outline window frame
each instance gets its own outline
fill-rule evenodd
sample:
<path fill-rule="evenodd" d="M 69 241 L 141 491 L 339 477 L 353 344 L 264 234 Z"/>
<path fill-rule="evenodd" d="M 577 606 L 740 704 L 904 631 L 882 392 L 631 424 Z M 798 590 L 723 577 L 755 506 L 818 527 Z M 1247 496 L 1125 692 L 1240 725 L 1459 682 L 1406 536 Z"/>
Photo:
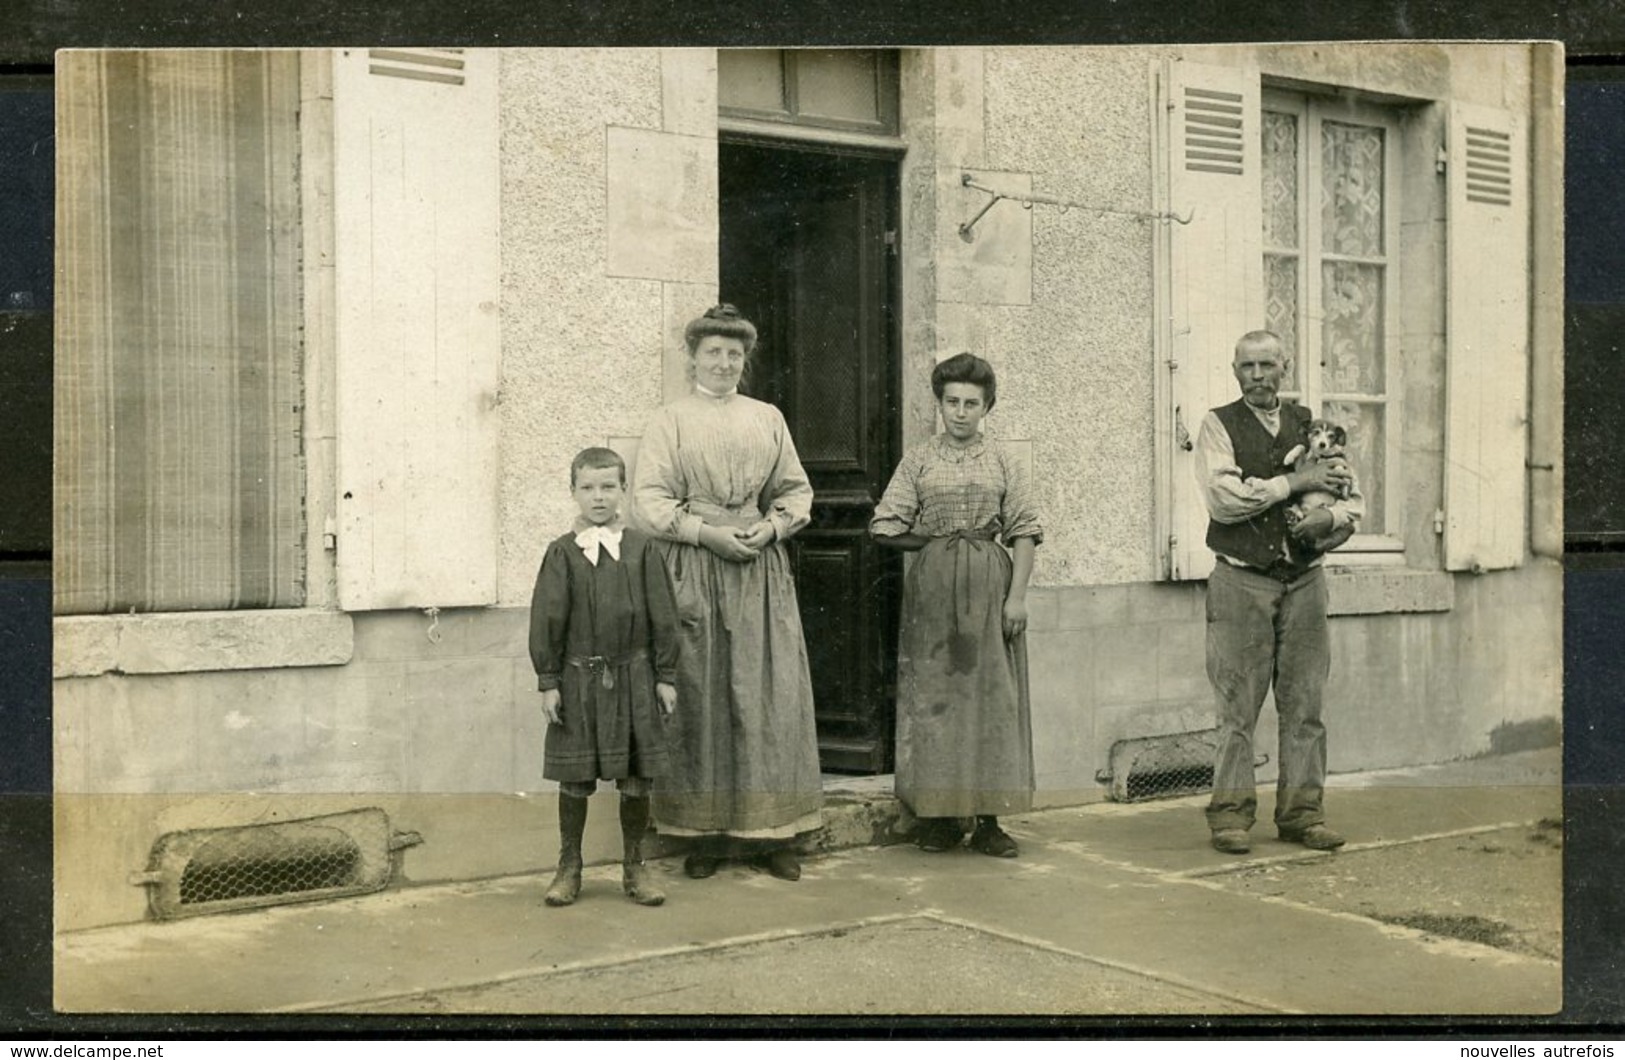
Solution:
<path fill-rule="evenodd" d="M 122 57 L 121 79 L 141 89 L 118 97 L 109 53 L 58 64 L 53 81 L 57 119 L 56 312 L 53 614 L 91 619 L 122 615 L 299 612 L 311 607 L 306 406 L 304 187 L 297 151 L 286 149 L 300 134 L 304 64 L 296 52 L 257 58 L 208 49 L 181 55 L 137 52 Z M 259 478 L 234 456 L 244 422 L 218 423 L 208 439 L 185 433 L 221 395 L 167 387 L 163 380 L 205 377 L 221 378 L 248 428 L 270 454 Z M 146 342 L 107 339 L 113 312 L 151 314 L 152 291 L 130 292 L 126 258 L 171 278 L 168 321 L 183 321 Z M 112 476 L 122 458 L 109 433 L 84 427 L 123 404 L 144 414 L 118 434 L 147 440 L 159 456 L 143 464 L 129 504 L 90 475 Z M 191 202 L 186 189 L 199 159 L 214 163 L 207 179 L 251 172 L 263 182 L 249 205 Z M 214 210 L 228 215 L 226 248 L 216 255 L 221 284 L 211 291 L 197 282 L 211 267 L 182 240 Z M 163 457 L 188 447 L 218 446 L 225 467 L 178 482 L 161 480 Z M 266 591 L 256 592 L 235 557 L 253 533 L 270 542 Z M 196 569 L 199 545 L 228 557 L 220 577 L 195 579 L 191 594 L 175 589 L 172 571 Z M 258 320 L 216 319 L 234 312 L 248 277 L 257 275 L 264 293 Z M 134 174 L 121 170 L 108 138 L 113 127 L 140 138 Z M 114 215 L 142 223 L 142 240 L 115 254 Z M 250 371 L 275 382 L 247 396 L 230 382 Z M 246 231 L 264 242 L 253 261 L 237 240 Z M 245 85 L 257 90 L 257 109 L 244 110 L 237 101 Z M 259 507 L 245 511 L 245 482 L 260 486 Z M 172 122 L 168 132 L 139 129 L 136 119 Z M 201 480 L 214 509 L 199 506 L 192 489 Z M 194 127 L 180 122 L 187 113 L 203 115 Z M 114 102 L 136 110 L 120 116 Z M 213 531 L 188 538 L 179 531 Z M 162 216 L 187 222 L 160 225 Z M 164 243 L 146 233 L 162 230 Z"/>
<path fill-rule="evenodd" d="M 1296 329 L 1298 349 L 1294 353 L 1294 377 L 1281 396 L 1298 400 L 1319 416 L 1326 401 L 1352 401 L 1364 404 L 1382 404 L 1384 425 L 1383 466 L 1385 528 L 1382 533 L 1360 531 L 1327 559 L 1332 565 L 1404 564 L 1404 473 L 1402 447 L 1403 352 L 1399 320 L 1401 295 L 1402 137 L 1401 118 L 1393 109 L 1361 100 L 1291 91 L 1264 85 L 1260 95 L 1260 139 L 1264 113 L 1291 113 L 1298 121 L 1298 247 L 1289 250 L 1298 260 Z M 1328 254 L 1323 250 L 1321 217 L 1322 129 L 1327 120 L 1383 129 L 1383 256 L 1371 258 Z M 1323 366 L 1321 267 L 1329 260 L 1381 265 L 1383 269 L 1381 336 L 1384 388 L 1381 395 L 1325 391 L 1321 373 L 1307 371 L 1310 365 Z M 1285 249 L 1269 245 L 1260 226 L 1260 246 L 1263 257 L 1280 256 Z"/>
<path fill-rule="evenodd" d="M 719 102 L 718 111 L 723 126 L 757 122 L 773 125 L 824 129 L 848 133 L 895 137 L 900 133 L 900 63 L 896 49 L 850 49 L 871 53 L 875 58 L 876 121 L 869 121 L 804 113 L 800 106 L 801 58 L 809 53 L 849 49 L 788 48 L 779 49 L 723 48 L 717 52 L 774 52 L 778 61 L 783 109 L 769 110 Z M 719 58 L 719 82 L 722 77 Z"/>

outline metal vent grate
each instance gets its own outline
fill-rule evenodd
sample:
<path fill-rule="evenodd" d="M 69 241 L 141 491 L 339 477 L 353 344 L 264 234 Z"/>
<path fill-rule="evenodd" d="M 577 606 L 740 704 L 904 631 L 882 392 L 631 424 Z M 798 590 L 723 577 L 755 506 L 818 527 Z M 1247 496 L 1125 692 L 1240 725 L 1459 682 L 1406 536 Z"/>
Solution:
<path fill-rule="evenodd" d="M 1511 138 L 1506 132 L 1469 126 L 1466 130 L 1466 145 L 1467 157 L 1465 161 L 1466 196 L 1469 201 L 1497 205 L 1510 206 L 1512 199 Z"/>
<path fill-rule="evenodd" d="M 1217 744 L 1217 729 L 1194 731 L 1122 740 L 1113 744 L 1109 757 L 1110 767 L 1098 779 L 1111 785 L 1110 795 L 1114 801 L 1134 802 L 1208 792 L 1212 789 L 1214 756 Z"/>
<path fill-rule="evenodd" d="M 339 829 L 321 826 L 273 829 L 246 829 L 212 840 L 199 849 L 188 862 L 179 880 L 179 902 L 186 905 L 358 886 L 361 881 L 362 857 L 357 843 Z"/>
<path fill-rule="evenodd" d="M 1187 87 L 1184 91 L 1184 122 L 1185 166 L 1186 170 L 1243 175 L 1244 145 L 1243 97 L 1237 93 Z"/>
<path fill-rule="evenodd" d="M 365 893 L 383 889 L 394 875 L 395 852 L 422 841 L 415 833 L 391 833 L 384 811 L 372 808 L 319 817 L 234 827 L 166 833 L 154 844 L 147 871 L 132 876 L 131 882 L 149 886 L 149 904 L 155 918 L 163 919 Z"/>

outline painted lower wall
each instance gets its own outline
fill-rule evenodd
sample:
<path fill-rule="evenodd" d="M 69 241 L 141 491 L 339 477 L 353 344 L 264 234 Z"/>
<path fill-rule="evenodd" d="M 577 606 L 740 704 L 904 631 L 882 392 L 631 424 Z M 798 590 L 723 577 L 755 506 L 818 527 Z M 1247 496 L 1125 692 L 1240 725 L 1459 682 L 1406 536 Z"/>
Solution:
<path fill-rule="evenodd" d="M 1553 561 L 1533 561 L 1520 570 L 1480 577 L 1419 573 L 1333 573 L 1331 588 L 1332 670 L 1325 703 L 1330 771 L 1345 772 L 1438 762 L 1488 752 L 1492 733 L 1504 725 L 1559 717 L 1561 697 L 1561 570 Z M 1204 670 L 1205 583 L 1142 584 L 1034 590 L 1029 641 L 1037 772 L 1045 801 L 1061 803 L 1102 797 L 1095 778 L 1117 740 L 1211 727 L 1211 696 Z M 1257 733 L 1258 748 L 1272 760 L 1259 774 L 1261 781 L 1274 780 L 1274 707 L 1268 702 Z M 1393 611 L 1399 607 L 1427 607 L 1427 611 Z"/>
<path fill-rule="evenodd" d="M 404 879 L 417 882 L 476 878 L 543 869 L 555 859 L 554 800 L 540 768 L 544 728 L 525 647 L 526 612 L 519 607 L 443 613 L 434 621 L 414 611 L 355 615 L 353 659 L 345 665 L 217 672 L 71 677 L 56 681 L 57 926 L 64 931 L 143 918 L 144 892 L 128 882 L 160 835 L 174 830 L 246 824 L 370 806 L 384 808 L 396 829 L 419 832 L 426 842 L 406 852 Z M 1555 563 L 1532 561 L 1520 570 L 1481 576 L 1338 574 L 1333 583 L 1333 612 L 1396 607 L 1448 607 L 1429 611 L 1334 614 L 1333 674 L 1326 709 L 1333 772 L 1438 762 L 1486 752 L 1502 726 L 1560 716 L 1561 572 Z M 1203 667 L 1204 585 L 1140 584 L 1034 589 L 1029 643 L 1039 803 L 1059 806 L 1102 799 L 1106 789 L 1097 779 L 1116 740 L 1207 727 L 1212 719 Z M 606 787 L 593 814 L 588 853 L 609 858 L 615 851 L 613 792 Z M 1258 746 L 1274 760 L 1274 713 L 1266 708 Z"/>

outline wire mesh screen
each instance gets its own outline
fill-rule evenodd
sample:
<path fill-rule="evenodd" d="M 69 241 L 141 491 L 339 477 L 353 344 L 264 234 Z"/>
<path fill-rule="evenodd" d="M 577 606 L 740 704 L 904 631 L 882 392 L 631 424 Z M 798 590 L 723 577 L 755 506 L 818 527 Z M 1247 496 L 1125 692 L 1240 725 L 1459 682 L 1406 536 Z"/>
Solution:
<path fill-rule="evenodd" d="M 372 808 L 318 817 L 166 833 L 154 845 L 147 871 L 131 878 L 150 887 L 149 904 L 155 918 L 164 919 L 365 893 L 385 888 L 393 873 L 393 851 L 419 840 L 412 833 L 392 834 L 384 811 Z"/>
<path fill-rule="evenodd" d="M 1130 775 L 1126 785 L 1126 801 L 1140 801 L 1211 791 L 1214 772 L 1211 763 L 1204 765 L 1194 765 L 1179 768 L 1137 772 Z"/>
<path fill-rule="evenodd" d="M 1210 792 L 1213 780 L 1213 763 L 1217 742 L 1217 729 L 1207 729 L 1118 741 L 1113 745 L 1110 756 L 1111 796 L 1115 801 L 1133 802 Z"/>
<path fill-rule="evenodd" d="M 235 831 L 211 841 L 197 851 L 181 874 L 178 898 L 183 905 L 355 886 L 363 862 L 357 843 L 342 831 L 327 827 L 277 828 L 273 826 Z"/>

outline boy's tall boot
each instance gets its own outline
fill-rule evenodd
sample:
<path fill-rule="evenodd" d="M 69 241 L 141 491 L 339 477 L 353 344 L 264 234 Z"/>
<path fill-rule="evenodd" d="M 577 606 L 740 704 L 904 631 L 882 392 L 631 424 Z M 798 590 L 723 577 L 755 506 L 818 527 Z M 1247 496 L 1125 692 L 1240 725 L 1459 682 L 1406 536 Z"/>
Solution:
<path fill-rule="evenodd" d="M 544 896 L 545 903 L 550 906 L 566 906 L 574 903 L 581 890 L 582 858 L 581 848 L 588 807 L 588 798 L 560 793 L 558 799 L 558 811 L 561 840 L 561 850 L 556 873 Z"/>
<path fill-rule="evenodd" d="M 633 797 L 622 794 L 620 801 L 620 816 L 624 849 L 623 872 L 623 889 L 630 899 L 641 905 L 656 906 L 663 904 L 666 896 L 654 883 L 643 861 L 643 844 L 646 838 L 650 817 L 650 800 L 648 796 Z"/>

